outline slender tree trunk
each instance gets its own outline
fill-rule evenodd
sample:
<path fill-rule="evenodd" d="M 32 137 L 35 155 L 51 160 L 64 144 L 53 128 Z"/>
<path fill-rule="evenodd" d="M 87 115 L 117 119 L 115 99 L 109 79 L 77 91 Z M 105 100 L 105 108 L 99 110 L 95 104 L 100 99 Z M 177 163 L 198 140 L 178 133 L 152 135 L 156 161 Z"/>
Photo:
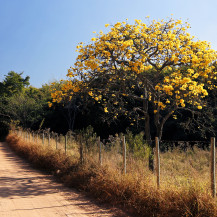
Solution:
<path fill-rule="evenodd" d="M 148 101 L 147 96 L 146 98 L 143 102 L 143 108 L 146 114 L 145 117 L 145 133 L 146 141 L 147 141 L 150 148 L 149 161 L 149 168 L 152 172 L 154 169 L 154 158 L 153 147 L 151 139 L 150 124 L 150 117 L 148 111 Z"/>
<path fill-rule="evenodd" d="M 149 114 L 146 114 L 145 119 L 145 136 L 148 143 L 152 142 L 151 141 L 150 125 L 150 119 Z"/>
<path fill-rule="evenodd" d="M 154 171 L 154 158 L 153 147 L 151 139 L 150 126 L 150 118 L 148 114 L 147 114 L 145 118 L 145 133 L 146 139 L 150 148 L 149 159 L 149 169 L 152 171 Z"/>
<path fill-rule="evenodd" d="M 159 124 L 155 127 L 157 128 L 156 137 L 158 137 L 159 141 L 161 140 L 162 136 L 163 128 L 163 124 L 161 124 L 163 123 Z"/>
<path fill-rule="evenodd" d="M 73 118 L 71 124 L 71 130 L 74 131 L 74 127 L 76 115 L 77 110 L 76 112 L 77 108 L 76 110 L 76 106 L 74 107 Z"/>
<path fill-rule="evenodd" d="M 159 114 L 156 115 L 155 118 L 156 134 L 156 135 L 159 139 L 159 141 L 160 141 L 162 137 L 163 129 L 164 125 L 168 119 L 173 113 L 173 109 L 171 109 L 167 114 L 167 116 L 166 114 L 163 118 L 162 117 L 160 121 L 159 116 Z"/>
<path fill-rule="evenodd" d="M 69 130 L 75 131 L 74 130 L 75 119 L 76 117 L 77 111 L 76 100 L 71 101 L 73 102 L 69 102 L 69 104 L 64 108 L 68 111 L 67 112 L 63 112 L 64 115 L 67 121 Z"/>

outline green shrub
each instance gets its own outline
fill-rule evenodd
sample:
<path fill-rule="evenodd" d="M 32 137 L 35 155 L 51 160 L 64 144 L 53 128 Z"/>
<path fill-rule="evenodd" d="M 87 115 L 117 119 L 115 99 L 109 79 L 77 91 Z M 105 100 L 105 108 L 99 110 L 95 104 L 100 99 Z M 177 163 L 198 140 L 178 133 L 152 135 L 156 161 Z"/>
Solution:
<path fill-rule="evenodd" d="M 148 159 L 151 152 L 151 149 L 147 143 L 144 139 L 144 132 L 140 132 L 139 134 L 133 135 L 133 133 L 131 131 L 127 130 L 126 136 L 125 134 L 127 148 L 131 154 L 132 153 L 135 156 L 133 157 L 139 158 Z"/>

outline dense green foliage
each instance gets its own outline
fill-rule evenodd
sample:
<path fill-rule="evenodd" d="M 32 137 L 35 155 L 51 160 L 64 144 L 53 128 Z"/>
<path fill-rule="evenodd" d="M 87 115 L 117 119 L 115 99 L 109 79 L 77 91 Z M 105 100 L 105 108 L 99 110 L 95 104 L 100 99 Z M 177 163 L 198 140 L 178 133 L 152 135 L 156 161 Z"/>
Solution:
<path fill-rule="evenodd" d="M 143 134 L 138 133 L 143 132 L 144 120 L 139 120 L 136 124 L 131 125 L 130 121 L 123 116 L 120 116 L 115 120 L 110 117 L 110 114 L 104 112 L 104 108 L 99 103 L 91 101 L 89 96 L 77 96 L 70 101 L 60 104 L 56 104 L 50 109 L 48 105 L 51 100 L 51 85 L 53 88 L 53 85 L 47 84 L 39 88 L 32 87 L 29 82 L 29 77 L 23 77 L 22 73 L 17 73 L 12 71 L 5 75 L 5 79 L 0 84 L 0 134 L 2 135 L 6 133 L 9 125 L 13 125 L 20 126 L 24 128 L 29 128 L 33 130 L 38 130 L 48 128 L 52 131 L 65 134 L 69 130 L 75 131 L 87 128 L 89 125 L 93 126 L 94 131 L 103 138 L 106 138 L 110 135 L 114 135 L 122 132 L 126 133 L 130 131 L 129 136 L 129 142 L 137 133 L 139 135 L 133 139 L 137 140 L 141 140 Z M 201 140 L 215 134 L 217 128 L 216 91 L 211 90 L 207 99 L 207 107 L 203 109 L 203 112 L 197 112 L 193 113 L 187 110 L 177 113 L 177 119 L 169 118 L 165 125 L 164 130 L 163 139 L 170 140 Z M 133 108 L 135 102 L 131 100 L 128 105 L 129 110 Z M 55 85 L 56 89 L 61 88 L 61 82 L 56 82 Z M 134 147 L 134 153 L 142 147 Z M 154 131 L 154 126 L 151 126 L 151 132 Z"/>

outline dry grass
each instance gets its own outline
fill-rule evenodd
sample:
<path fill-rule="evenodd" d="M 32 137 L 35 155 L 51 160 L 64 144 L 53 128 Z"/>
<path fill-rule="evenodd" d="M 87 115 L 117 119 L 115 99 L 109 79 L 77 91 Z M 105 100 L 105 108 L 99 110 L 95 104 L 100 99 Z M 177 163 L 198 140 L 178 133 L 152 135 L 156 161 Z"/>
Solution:
<path fill-rule="evenodd" d="M 117 147 L 108 152 L 102 151 L 103 159 L 103 165 L 99 166 L 98 161 L 97 146 L 85 154 L 85 162 L 83 165 L 79 164 L 79 154 L 67 155 L 60 150 L 56 150 L 51 147 L 34 144 L 25 141 L 11 133 L 7 138 L 7 143 L 18 153 L 40 168 L 45 169 L 56 175 L 65 183 L 70 186 L 83 189 L 102 202 L 108 202 L 115 205 L 120 205 L 133 213 L 133 216 L 158 216 L 173 217 L 186 216 L 209 217 L 217 216 L 217 201 L 211 197 L 209 186 L 210 186 L 209 177 L 209 152 L 198 149 L 190 150 L 183 152 L 177 149 L 171 152 L 161 153 L 161 189 L 156 188 L 156 176 L 148 170 L 146 161 L 139 159 L 136 160 L 132 157 L 128 156 L 128 161 L 127 174 L 125 175 L 121 172 L 122 162 L 121 154 L 116 153 L 121 149 Z"/>

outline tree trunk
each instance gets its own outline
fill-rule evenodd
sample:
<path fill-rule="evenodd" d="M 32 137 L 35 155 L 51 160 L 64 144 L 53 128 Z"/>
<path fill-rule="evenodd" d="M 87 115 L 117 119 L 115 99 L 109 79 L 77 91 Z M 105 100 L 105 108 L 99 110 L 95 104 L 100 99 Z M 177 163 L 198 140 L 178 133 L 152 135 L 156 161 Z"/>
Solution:
<path fill-rule="evenodd" d="M 73 102 L 69 102 L 69 104 L 64 108 L 67 110 L 66 115 L 64 111 L 64 116 L 65 116 L 67 121 L 69 130 L 74 131 L 75 118 L 76 118 L 77 111 L 76 100 L 71 101 Z"/>
<path fill-rule="evenodd" d="M 146 140 L 150 148 L 149 161 L 149 169 L 152 171 L 154 171 L 154 158 L 153 147 L 151 139 L 150 126 L 150 118 L 148 113 L 145 118 L 145 134 Z"/>
<path fill-rule="evenodd" d="M 145 119 L 145 134 L 146 140 L 149 144 L 151 142 L 151 138 L 150 127 L 150 119 L 149 114 L 146 114 Z"/>
<path fill-rule="evenodd" d="M 153 147 L 151 139 L 150 124 L 150 117 L 148 111 L 148 100 L 147 91 L 145 91 L 145 98 L 143 102 L 143 109 L 145 113 L 145 133 L 146 141 L 147 141 L 149 146 L 151 150 L 149 156 L 149 168 L 152 172 L 154 169 L 154 160 Z"/>
<path fill-rule="evenodd" d="M 156 138 L 157 136 L 159 140 L 160 141 L 162 137 L 163 128 L 163 124 L 161 123 L 160 125 L 159 123 L 157 127 L 156 125 L 157 130 L 156 134 Z"/>

